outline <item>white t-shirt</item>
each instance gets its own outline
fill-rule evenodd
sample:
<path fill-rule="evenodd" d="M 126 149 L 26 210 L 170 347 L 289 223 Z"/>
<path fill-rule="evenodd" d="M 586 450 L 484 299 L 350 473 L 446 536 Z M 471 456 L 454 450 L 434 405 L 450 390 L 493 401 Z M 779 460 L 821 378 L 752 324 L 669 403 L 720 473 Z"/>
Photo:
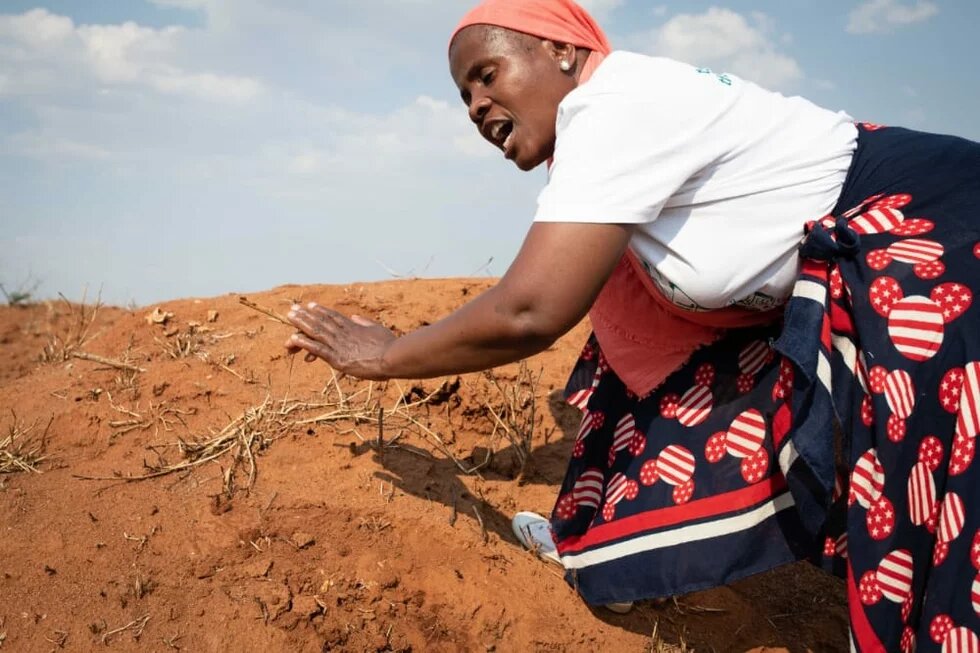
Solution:
<path fill-rule="evenodd" d="M 692 310 L 709 310 L 734 304 L 763 310 L 786 301 L 798 270 L 797 249 L 805 222 L 825 216 L 836 203 L 857 143 L 857 130 L 849 116 L 822 109 L 804 99 L 771 92 L 731 75 L 714 73 L 671 60 L 615 51 L 603 61 L 590 80 L 567 95 L 558 108 L 556 152 L 547 185 L 539 195 L 536 222 L 634 223 L 630 245 L 651 276 L 673 302 Z"/>

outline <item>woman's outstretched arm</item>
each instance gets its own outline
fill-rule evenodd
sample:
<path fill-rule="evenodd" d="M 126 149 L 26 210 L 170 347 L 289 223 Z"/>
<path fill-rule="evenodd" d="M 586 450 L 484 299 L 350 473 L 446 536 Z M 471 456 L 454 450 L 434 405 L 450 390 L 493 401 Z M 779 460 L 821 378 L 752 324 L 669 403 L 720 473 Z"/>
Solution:
<path fill-rule="evenodd" d="M 294 308 L 288 316 L 300 331 L 286 343 L 292 352 L 303 350 L 324 360 L 339 371 L 364 379 L 422 378 L 474 371 L 513 362 L 544 350 L 583 318 L 626 249 L 631 231 L 629 225 L 569 223 L 535 223 L 528 232 L 520 252 L 499 284 L 436 323 L 396 338 L 388 329 L 360 317 L 350 319 L 330 309 L 313 304 Z"/>

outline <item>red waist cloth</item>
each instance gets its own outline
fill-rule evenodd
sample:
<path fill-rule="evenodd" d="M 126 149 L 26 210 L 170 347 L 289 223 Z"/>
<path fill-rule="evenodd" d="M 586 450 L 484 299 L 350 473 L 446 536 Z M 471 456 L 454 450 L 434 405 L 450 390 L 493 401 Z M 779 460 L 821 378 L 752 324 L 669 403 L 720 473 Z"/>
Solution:
<path fill-rule="evenodd" d="M 738 308 L 727 308 L 704 312 L 687 311 L 671 303 L 655 285 L 634 254 L 628 250 L 601 291 L 589 313 L 595 335 L 609 364 L 630 391 L 642 397 L 656 388 L 675 370 L 685 363 L 695 350 L 718 339 L 726 329 L 759 325 L 775 321 L 782 313 L 781 309 L 761 312 Z"/>

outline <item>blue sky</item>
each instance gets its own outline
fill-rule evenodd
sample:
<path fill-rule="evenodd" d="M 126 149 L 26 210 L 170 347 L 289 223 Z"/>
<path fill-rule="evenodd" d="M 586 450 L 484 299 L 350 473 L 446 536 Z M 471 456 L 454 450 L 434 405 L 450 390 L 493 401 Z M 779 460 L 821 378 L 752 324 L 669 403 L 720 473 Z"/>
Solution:
<path fill-rule="evenodd" d="M 515 253 L 532 216 L 544 172 L 520 173 L 475 134 L 446 70 L 445 51 L 449 31 L 471 2 L 448 0 L 49 0 L 0 0 L 0 281 L 9 290 L 32 278 L 41 281 L 38 295 L 79 297 L 86 285 L 110 302 L 147 304 L 171 298 L 261 290 L 285 283 L 342 283 L 401 275 L 444 276 L 502 273 Z M 972 0 L 892 0 L 741 2 L 594 0 L 587 2 L 617 47 L 672 57 L 738 74 L 781 92 L 802 95 L 830 109 L 846 111 L 856 118 L 980 139 L 980 93 L 975 75 L 980 4 Z"/>

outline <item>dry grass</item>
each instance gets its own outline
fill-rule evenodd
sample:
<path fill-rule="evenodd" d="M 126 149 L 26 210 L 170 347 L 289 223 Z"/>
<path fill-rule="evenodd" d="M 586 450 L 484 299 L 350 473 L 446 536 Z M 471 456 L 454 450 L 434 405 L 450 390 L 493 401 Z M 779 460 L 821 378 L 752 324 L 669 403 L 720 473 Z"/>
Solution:
<path fill-rule="evenodd" d="M 184 417 L 196 415 L 198 410 L 194 407 L 185 410 L 164 402 L 155 404 L 151 402 L 148 409 L 141 413 L 135 411 L 143 409 L 136 405 L 134 410 L 125 408 L 114 403 L 112 394 L 107 392 L 108 401 L 113 410 L 122 415 L 124 419 L 110 420 L 108 424 L 113 430 L 109 440 L 111 441 L 134 430 L 146 431 L 153 426 L 155 435 L 159 435 L 161 426 L 167 433 L 173 431 L 178 423 L 187 427 Z"/>
<path fill-rule="evenodd" d="M 694 653 L 694 649 L 690 648 L 682 636 L 677 644 L 673 644 L 666 641 L 661 637 L 659 630 L 660 623 L 658 619 L 654 624 L 649 645 L 647 649 L 648 653 Z"/>
<path fill-rule="evenodd" d="M 518 462 L 516 477 L 519 481 L 523 479 L 530 463 L 534 432 L 541 430 L 544 417 L 537 412 L 538 391 L 537 387 L 543 371 L 539 370 L 536 376 L 530 369 L 525 360 L 519 364 L 518 374 L 512 383 L 503 382 L 491 371 L 486 371 L 482 375 L 489 387 L 485 390 L 476 389 L 475 393 L 488 411 L 495 424 L 512 447 Z M 543 436 L 546 442 L 556 427 L 552 427 L 550 431 Z"/>
<path fill-rule="evenodd" d="M 380 455 L 394 448 L 430 459 L 433 455 L 424 449 L 402 445 L 403 439 L 414 435 L 451 461 L 462 474 L 475 474 L 491 461 L 495 441 L 504 438 L 512 444 L 519 465 L 518 478 L 528 466 L 533 433 L 541 427 L 543 418 L 537 411 L 537 377 L 523 363 L 513 383 L 502 381 L 490 373 L 480 376 L 469 406 L 470 412 L 487 416 L 490 444 L 486 459 L 473 465 L 456 454 L 452 445 L 455 441 L 450 406 L 464 403 L 458 395 L 460 381 L 446 381 L 430 392 L 420 385 L 404 386 L 397 381 L 378 383 L 353 380 L 334 373 L 318 395 L 307 401 L 285 397 L 275 398 L 270 394 L 216 431 L 206 435 L 192 433 L 182 418 L 195 412 L 182 411 L 170 404 L 150 404 L 148 410 L 116 406 L 109 395 L 110 404 L 122 417 L 109 422 L 113 439 L 136 430 L 172 431 L 181 424 L 189 434 L 172 443 L 148 445 L 151 461 L 144 459 L 140 472 L 113 472 L 113 476 L 76 476 L 81 479 L 130 482 L 189 472 L 212 461 L 222 465 L 223 493 L 229 500 L 238 490 L 251 490 L 257 477 L 257 459 L 274 441 L 291 432 L 301 432 L 317 425 L 327 425 L 339 435 L 353 435 Z M 247 382 L 228 366 L 206 359 Z"/>
<path fill-rule="evenodd" d="M 215 434 L 179 440 L 172 444 L 147 447 L 156 456 L 156 462 L 143 461 L 144 473 L 125 475 L 118 471 L 111 477 L 75 476 L 84 480 L 106 480 L 139 481 L 191 470 L 201 465 L 227 457 L 231 459 L 223 474 L 224 492 L 229 498 L 239 489 L 251 489 L 256 477 L 256 456 L 290 428 L 292 422 L 288 419 L 292 406 L 275 409 L 271 397 L 267 396 L 263 402 L 246 410 Z M 166 416 L 178 420 L 180 414 L 172 406 L 162 410 L 158 407 L 151 419 L 144 418 L 141 414 L 122 409 L 131 419 L 112 423 L 118 435 L 136 429 L 142 430 L 161 423 L 168 429 L 172 424 Z M 176 450 L 181 459 L 173 460 L 171 450 Z M 239 478 L 244 474 L 244 482 Z"/>
<path fill-rule="evenodd" d="M 67 312 L 65 313 L 58 312 L 55 304 L 48 304 L 49 317 L 47 331 L 47 340 L 39 357 L 42 362 L 63 362 L 72 358 L 74 353 L 80 351 L 86 342 L 92 337 L 91 330 L 102 305 L 100 292 L 93 305 L 87 304 L 87 289 L 80 303 L 74 305 L 59 293 L 62 302 Z"/>
<path fill-rule="evenodd" d="M 40 473 L 39 464 L 46 459 L 44 452 L 46 445 L 46 436 L 52 422 L 50 421 L 41 436 L 30 436 L 38 425 L 37 421 L 28 426 L 19 421 L 15 413 L 11 410 L 12 420 L 7 433 L 0 441 L 0 474 L 20 472 L 27 472 Z"/>

